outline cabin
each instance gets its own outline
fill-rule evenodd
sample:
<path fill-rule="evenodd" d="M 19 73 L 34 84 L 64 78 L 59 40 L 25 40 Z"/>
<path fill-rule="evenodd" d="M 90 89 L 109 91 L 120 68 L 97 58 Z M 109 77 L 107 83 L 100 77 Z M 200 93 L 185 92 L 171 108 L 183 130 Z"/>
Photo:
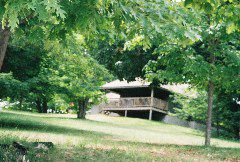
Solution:
<path fill-rule="evenodd" d="M 141 80 L 137 80 L 132 82 L 122 81 L 117 80 L 106 84 L 101 87 L 102 90 L 112 93 L 115 97 L 108 97 L 108 102 L 100 104 L 99 106 L 102 112 L 106 111 L 115 112 L 125 116 L 131 115 L 132 116 L 139 114 L 145 118 L 152 120 L 153 116 L 155 117 L 159 117 L 167 114 L 169 110 L 170 106 L 169 101 L 168 103 L 169 96 L 174 90 L 181 90 L 178 85 L 177 89 L 175 85 L 164 85 L 156 87 L 151 85 L 151 83 Z"/>

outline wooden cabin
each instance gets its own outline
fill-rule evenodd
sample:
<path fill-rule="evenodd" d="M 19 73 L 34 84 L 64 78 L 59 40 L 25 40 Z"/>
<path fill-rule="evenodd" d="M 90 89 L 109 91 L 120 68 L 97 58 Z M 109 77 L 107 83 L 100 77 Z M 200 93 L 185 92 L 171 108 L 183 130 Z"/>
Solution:
<path fill-rule="evenodd" d="M 107 103 L 104 103 L 100 105 L 101 112 L 102 111 L 111 111 L 124 112 L 124 115 L 127 116 L 129 111 L 137 111 L 135 112 L 143 111 L 148 112 L 148 116 L 149 120 L 151 120 L 154 112 L 160 113 L 162 114 L 166 114 L 168 113 L 169 105 L 168 100 L 169 96 L 172 92 L 171 88 L 169 88 L 169 85 L 165 85 L 157 87 L 152 86 L 149 82 L 139 81 L 135 81 L 131 82 L 123 81 L 116 80 L 116 81 L 111 82 L 104 85 L 101 88 L 106 91 L 114 93 L 119 94 L 119 97 L 115 98 L 109 98 Z"/>

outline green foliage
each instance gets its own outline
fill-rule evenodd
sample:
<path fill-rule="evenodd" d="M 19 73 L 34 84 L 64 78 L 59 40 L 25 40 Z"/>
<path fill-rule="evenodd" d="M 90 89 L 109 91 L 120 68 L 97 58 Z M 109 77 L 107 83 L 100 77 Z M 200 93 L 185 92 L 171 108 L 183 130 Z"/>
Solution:
<path fill-rule="evenodd" d="M 71 102 L 67 99 L 65 98 L 67 97 L 60 95 L 62 94 L 54 94 L 54 95 L 51 100 L 50 99 L 48 106 L 49 104 L 49 108 L 53 111 L 57 111 L 55 112 L 59 111 L 66 112 L 66 111 L 69 107 L 69 102 Z"/>
<path fill-rule="evenodd" d="M 97 60 L 100 62 L 98 63 L 105 65 L 106 68 L 117 77 L 120 79 L 135 80 L 136 77 L 140 77 L 144 78 L 145 72 L 142 70 L 149 60 L 151 60 L 155 59 L 153 55 L 152 54 L 153 50 L 150 49 L 146 51 L 143 50 L 141 46 L 139 46 L 134 49 L 129 51 L 124 50 L 124 43 L 120 41 L 121 42 L 115 42 L 114 44 L 110 45 L 109 46 L 108 39 L 104 41 L 100 40 L 99 39 L 97 47 L 91 48 L 90 47 L 90 52 L 93 57 Z"/>
<path fill-rule="evenodd" d="M 2 98 L 11 97 L 13 99 L 20 96 L 22 93 L 26 93 L 28 90 L 28 88 L 26 84 L 21 82 L 18 80 L 14 79 L 14 78 L 11 73 L 0 73 L 0 86 L 1 84 L 0 91 L 0 97 Z"/>
<path fill-rule="evenodd" d="M 205 38 L 201 41 L 191 46 L 183 47 L 175 45 L 169 45 L 165 44 L 160 46 L 155 52 L 158 57 L 157 61 L 150 61 L 146 67 L 147 76 L 151 78 L 156 78 L 162 82 L 166 80 L 171 83 L 178 82 L 186 82 L 195 85 L 199 87 L 206 87 L 209 79 L 213 79 L 217 86 L 224 87 L 229 90 L 233 87 L 238 88 L 239 77 L 235 77 L 239 74 L 240 64 L 239 49 L 236 47 L 238 46 L 237 35 L 227 36 L 223 33 L 217 32 L 216 34 L 217 38 L 222 40 L 221 44 L 208 45 L 210 37 Z M 214 67 L 209 63 L 209 52 L 214 52 L 216 61 Z M 228 39 L 232 40 L 233 44 L 229 44 Z M 223 41 L 226 37 L 227 40 Z M 211 70 L 213 67 L 213 71 Z"/>
<path fill-rule="evenodd" d="M 225 138 L 232 138 L 239 139 L 239 127 L 240 113 L 239 104 L 237 104 L 238 99 L 239 100 L 238 96 L 236 92 L 227 93 L 223 90 L 218 90 L 216 96 L 215 94 L 214 102 L 216 103 L 213 108 L 213 112 L 214 112 L 212 120 L 213 125 L 215 128 L 215 136 L 221 136 Z M 206 99 L 207 101 L 207 94 L 204 92 L 199 91 L 197 97 L 195 98 L 188 98 L 182 95 L 175 94 L 172 96 L 173 102 L 176 106 L 174 109 L 174 115 L 175 115 L 182 119 L 187 120 L 196 121 L 201 123 L 205 123 L 206 119 L 207 104 Z"/>
<path fill-rule="evenodd" d="M 219 132 L 218 136 L 219 135 L 221 135 L 225 137 L 229 137 L 237 139 L 240 139 L 239 133 L 240 127 L 239 122 L 240 118 L 240 114 L 239 103 L 239 96 L 236 91 L 234 92 L 227 92 L 227 93 L 223 90 L 219 90 L 217 94 L 216 100 L 216 104 L 214 118 L 213 118 L 215 125 L 224 130 L 225 131 Z"/>
<path fill-rule="evenodd" d="M 8 47 L 7 56 L 6 56 L 4 64 L 1 70 L 3 71 L 1 72 L 12 72 L 14 77 L 15 78 L 21 81 L 27 81 L 32 78 L 37 76 L 40 70 L 40 65 L 45 54 L 44 51 L 35 45 L 34 47 L 33 45 L 30 47 L 23 44 L 22 43 L 22 47 L 17 46 L 13 46 L 11 45 Z"/>
<path fill-rule="evenodd" d="M 34 105 L 36 98 L 44 98 L 48 101 L 51 97 L 51 96 L 56 90 L 54 92 L 54 85 L 51 85 L 47 79 L 42 75 L 41 76 L 42 63 L 46 55 L 46 51 L 37 47 L 37 45 L 30 47 L 23 43 L 21 47 L 17 46 L 11 46 L 8 48 L 7 57 L 5 58 L 5 62 L 3 68 L 2 67 L 3 72 L 12 72 L 14 78 L 19 80 L 19 84 L 25 86 L 25 89 L 20 89 L 18 93 L 15 87 L 12 86 L 13 90 L 8 92 L 7 96 L 12 98 L 14 102 L 20 101 L 19 105 L 16 105 L 10 108 L 12 109 L 31 110 Z"/>
<path fill-rule="evenodd" d="M 2 24 L 3 28 L 4 27 L 8 24 L 9 27 L 13 30 L 17 28 L 19 24 L 23 21 L 27 19 L 32 19 L 30 18 L 36 17 L 39 21 L 48 22 L 48 21 L 53 22 L 55 18 L 59 18 L 64 19 L 65 17 L 65 11 L 62 10 L 58 0 L 54 0 L 50 1 L 46 0 L 33 0 L 26 2 L 25 0 L 15 1 L 9 0 L 7 1 L 1 1 L 3 10 L 1 15 L 0 16 Z"/>
<path fill-rule="evenodd" d="M 74 36 L 69 36 L 64 40 L 58 40 L 46 41 L 44 48 L 40 49 L 37 45 L 30 47 L 24 43 L 12 43 L 16 46 L 10 46 L 3 69 L 3 71 L 8 72 L 12 71 L 13 75 L 12 79 L 16 78 L 21 80 L 13 84 L 26 85 L 26 90 L 19 89 L 19 93 L 16 92 L 14 88 L 16 87 L 20 88 L 22 86 L 11 86 L 13 91 L 8 90 L 8 94 L 3 91 L 6 97 L 9 96 L 17 101 L 21 101 L 21 107 L 28 105 L 32 108 L 35 104 L 38 111 L 42 111 L 44 106 L 44 113 L 48 107 L 54 110 L 61 110 L 65 111 L 69 106 L 69 102 L 75 101 L 82 98 L 91 98 L 93 103 L 98 102 L 97 98 L 101 96 L 100 86 L 106 82 L 111 76 L 106 69 L 88 55 L 84 43 L 83 35 L 74 34 Z M 19 109 L 19 107 L 12 107 L 15 109 Z M 59 107 L 59 101 L 61 101 L 61 105 Z M 56 104 L 52 103 L 57 100 Z M 20 47 L 15 45 L 21 45 Z M 46 103 L 50 103 L 47 106 Z"/>
<path fill-rule="evenodd" d="M 220 0 L 216 1 L 206 0 L 185 0 L 185 6 L 188 7 L 192 7 L 199 11 L 202 11 L 210 15 L 211 15 L 211 25 L 220 24 L 225 27 L 226 30 L 225 30 L 227 34 L 230 34 L 234 32 L 239 32 L 240 30 L 239 20 L 240 16 L 240 2 L 237 0 Z"/>
<path fill-rule="evenodd" d="M 178 94 L 174 94 L 173 97 L 173 103 L 176 105 L 178 105 L 178 107 L 174 108 L 175 112 L 174 111 L 175 115 L 176 115 L 182 119 L 187 120 L 193 121 L 197 121 L 203 123 L 205 122 L 206 118 L 207 103 L 206 101 L 207 97 L 206 93 L 202 92 L 201 94 L 200 92 L 196 98 L 189 98 L 185 96 Z"/>
<path fill-rule="evenodd" d="M 186 44 L 166 42 L 165 43 L 160 42 L 154 53 L 158 56 L 158 60 L 150 61 L 145 68 L 147 76 L 151 80 L 158 80 L 163 83 L 165 82 L 172 83 L 187 83 L 205 91 L 209 85 L 214 85 L 216 93 L 224 89 L 225 93 L 229 93 L 236 92 L 239 96 L 239 74 L 240 70 L 239 39 L 239 34 L 237 25 L 236 25 L 239 20 L 239 1 L 197 1 L 185 1 L 185 6 L 187 6 L 190 13 L 196 16 L 190 21 L 186 21 L 186 26 L 190 26 L 194 29 L 197 29 L 197 34 L 199 39 L 194 39 Z M 184 33 L 190 40 L 192 36 L 191 29 Z M 212 103 L 209 99 L 209 109 L 208 117 L 211 117 L 211 111 Z M 210 136 L 207 130 L 206 145 L 209 144 L 209 138 Z M 225 15 L 233 12 L 237 14 L 234 17 Z M 186 111 L 187 116 L 192 112 Z M 212 121 L 208 120 L 208 127 Z M 209 93 L 209 98 L 214 98 Z M 210 126 L 206 129 L 210 130 Z M 189 14 L 185 14 L 189 17 Z M 232 11 L 228 10 L 231 8 Z M 209 89 L 213 91 L 210 87 Z"/>
<path fill-rule="evenodd" d="M 86 50 L 81 44 L 77 43 L 75 37 L 69 37 L 65 42 L 64 46 L 58 42 L 52 42 L 51 50 L 49 56 L 50 60 L 54 60 L 54 63 L 47 69 L 47 73 L 45 75 L 49 81 L 66 90 L 65 93 L 69 98 L 69 101 L 75 101 L 81 99 L 86 99 L 86 98 L 94 100 L 102 95 L 102 93 L 100 90 L 100 86 L 102 85 L 111 78 L 111 76 L 106 69 L 102 66 L 96 61 L 89 56 Z"/>

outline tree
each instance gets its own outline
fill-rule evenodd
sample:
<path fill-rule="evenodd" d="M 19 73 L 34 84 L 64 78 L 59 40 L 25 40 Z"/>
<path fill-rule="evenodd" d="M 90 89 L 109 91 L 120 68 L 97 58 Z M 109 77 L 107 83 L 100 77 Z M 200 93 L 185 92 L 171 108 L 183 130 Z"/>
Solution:
<path fill-rule="evenodd" d="M 54 64 L 54 60 L 47 60 L 47 52 L 44 48 L 40 48 L 37 43 L 36 45 L 26 43 L 26 40 L 17 44 L 11 42 L 11 44 L 8 48 L 7 55 L 5 59 L 5 63 L 3 66 L 2 71 L 5 73 L 12 73 L 12 77 L 19 82 L 19 84 L 23 85 L 27 88 L 21 90 L 20 92 L 15 86 L 10 86 L 14 89 L 9 88 L 7 93 L 5 93 L 5 97 L 11 97 L 15 101 L 19 101 L 19 105 L 18 109 L 25 110 L 28 108 L 34 110 L 33 106 L 36 106 L 36 110 L 40 113 L 47 113 L 48 106 L 48 102 L 53 98 L 55 94 L 63 90 L 56 85 L 52 84 L 45 76 L 48 76 L 46 69 L 48 69 L 50 64 Z M 24 102 L 25 106 L 23 108 L 22 105 Z M 4 87 L 4 83 L 0 85 Z M 29 105 L 29 107 L 26 106 Z"/>
<path fill-rule="evenodd" d="M 66 34 L 76 30 L 81 31 L 87 36 L 91 33 L 97 32 L 96 30 L 96 26 L 100 26 L 100 24 L 105 23 L 101 11 L 103 11 L 109 2 L 105 2 L 92 0 L 75 1 L 45 0 L 15 1 L 9 0 L 0 0 L 0 71 L 2 66 L 5 56 L 10 36 L 14 34 L 14 40 L 16 35 L 21 34 L 22 33 L 17 31 L 23 26 L 30 26 L 33 31 L 37 29 L 41 30 L 41 34 L 34 37 L 33 41 L 40 40 L 46 37 L 51 38 L 57 37 L 58 38 L 63 38 Z"/>
<path fill-rule="evenodd" d="M 209 29 L 215 32 L 220 29 L 220 30 L 224 29 L 226 31 L 226 34 L 230 34 L 236 32 L 238 32 L 240 28 L 239 22 L 240 12 L 240 4 L 238 0 L 232 0 L 208 1 L 186 0 L 185 3 L 186 7 L 191 7 L 199 9 L 203 9 L 206 16 L 207 24 L 208 22 Z M 215 85 L 213 79 L 210 77 L 208 85 L 208 107 L 207 116 L 206 127 L 207 125 L 206 131 L 206 135 L 205 144 L 206 146 L 210 145 L 211 129 L 211 120 L 213 103 L 213 99 L 214 89 Z M 221 41 L 216 34 L 215 38 L 208 42 L 209 46 L 213 46 L 212 49 L 208 50 L 209 56 L 209 60 L 211 64 L 210 73 L 214 71 L 216 58 L 218 55 L 217 48 L 213 47 L 216 46 L 223 45 Z M 235 51 L 238 58 L 239 59 L 238 51 Z M 225 41 L 232 37 L 230 35 L 226 40 L 225 36 Z M 239 63 L 237 59 L 235 63 Z M 215 28 L 215 31 L 210 28 Z M 222 34 L 225 34 L 225 32 L 222 31 Z M 227 45 L 227 42 L 225 42 L 225 45 Z M 234 44 L 235 46 L 236 49 L 236 44 Z M 209 35 L 211 35 L 210 32 Z M 215 34 L 217 33 L 212 33 Z"/>
<path fill-rule="evenodd" d="M 160 36 L 163 38 L 167 35 L 172 38 L 170 40 L 185 38 L 184 33 L 186 26 L 181 25 L 182 23 L 181 15 L 185 12 L 184 9 L 174 4 L 163 1 L 153 1 L 149 2 L 143 1 L 117 1 L 113 0 L 103 1 L 88 0 L 80 1 L 60 1 L 56 0 L 50 1 L 43 0 L 17 1 L 5 1 L 1 0 L 1 8 L 0 17 L 2 30 L 1 30 L 0 59 L 0 70 L 4 59 L 10 35 L 14 34 L 15 36 L 19 33 L 21 38 L 21 32 L 16 32 L 21 26 L 31 26 L 33 31 L 37 28 L 41 30 L 41 34 L 34 37 L 34 41 L 42 39 L 42 34 L 50 38 L 56 37 L 61 38 L 67 34 L 77 30 L 82 32 L 86 38 L 94 40 L 96 36 L 104 40 L 107 33 L 108 36 L 109 34 L 110 42 L 114 42 L 119 35 L 121 39 L 125 38 L 129 42 L 138 44 L 140 39 L 145 50 L 149 47 L 151 39 Z M 144 38 L 140 37 L 145 34 Z M 178 28 L 179 31 L 175 30 Z M 191 36 L 192 38 L 196 36 Z"/>
<path fill-rule="evenodd" d="M 77 103 L 78 107 L 77 113 L 77 117 L 83 119 L 85 118 L 87 108 L 90 100 L 94 102 L 100 98 L 103 94 L 100 89 L 101 84 L 102 85 L 112 77 L 105 68 L 101 65 L 95 60 L 90 57 L 83 45 L 82 45 L 77 41 L 82 41 L 82 39 L 79 40 L 80 35 L 76 35 L 72 37 L 70 35 L 67 40 L 62 44 L 57 41 L 52 43 L 51 50 L 49 54 L 49 58 L 55 61 L 49 69 L 48 67 L 48 75 L 45 75 L 49 81 L 60 86 L 65 91 L 61 93 L 66 95 L 69 101 L 74 101 Z"/>
<path fill-rule="evenodd" d="M 167 1 L 147 2 L 138 1 L 140 5 L 131 6 L 131 3 L 127 3 L 128 8 L 123 9 L 133 17 L 137 19 L 140 25 L 134 25 L 135 30 L 131 28 L 132 24 L 126 25 L 129 32 L 135 31 L 135 37 L 131 40 L 125 43 L 126 47 L 131 48 L 139 44 L 145 47 L 151 47 L 156 46 L 155 54 L 160 55 L 157 61 L 148 62 L 147 70 L 149 73 L 148 77 L 157 79 L 163 82 L 184 82 L 191 83 L 199 87 L 208 87 L 208 109 L 206 125 L 207 125 L 206 134 L 206 139 L 205 144 L 210 146 L 211 119 L 214 89 L 220 85 L 214 75 L 216 73 L 221 77 L 225 74 L 219 75 L 221 71 L 218 64 L 224 65 L 224 57 L 220 59 L 223 64 L 219 63 L 218 57 L 224 52 L 226 52 L 232 57 L 239 56 L 236 52 L 237 40 L 236 42 L 237 35 L 236 34 L 239 29 L 237 24 L 238 20 L 231 12 L 235 12 L 238 18 L 239 14 L 239 1 L 195 1 L 189 0 L 185 2 L 185 10 L 182 2 L 176 3 L 168 3 Z M 194 63 L 190 58 L 195 59 L 204 64 L 192 65 Z M 228 45 L 227 41 L 232 40 L 230 39 L 235 36 L 233 45 Z M 198 69 L 201 73 L 199 74 L 207 74 L 204 77 L 196 73 Z M 237 76 L 239 75 L 229 73 L 225 76 Z M 187 71 L 186 69 L 191 69 L 194 68 L 195 72 L 191 74 L 191 70 Z M 229 85 L 230 81 L 226 80 L 226 81 L 224 86 Z M 129 6 L 133 7 L 135 12 L 129 9 Z M 196 57 L 200 51 L 202 56 Z M 175 55 L 167 55 L 170 53 L 174 53 L 175 50 Z M 219 48 L 223 51 L 218 53 Z M 196 53 L 192 56 L 190 54 L 192 53 Z M 235 60 L 235 66 L 238 61 Z M 179 66 L 179 70 L 175 68 Z M 219 41 L 224 38 L 224 41 Z M 236 50 L 233 53 L 232 49 Z M 194 47 L 190 49 L 189 46 Z M 224 49 L 226 45 L 228 48 Z M 201 50 L 193 49 L 197 48 Z M 180 54 L 182 56 L 176 56 Z M 185 68 L 181 68 L 187 65 Z M 200 61 L 205 60 L 206 62 Z"/>
<path fill-rule="evenodd" d="M 202 39 L 196 42 L 191 45 L 185 46 L 166 44 L 162 45 L 158 50 L 157 53 L 159 57 L 157 61 L 153 61 L 149 63 L 146 69 L 150 78 L 157 78 L 162 81 L 167 81 L 171 83 L 175 82 L 186 83 L 205 89 L 207 86 L 208 96 L 208 104 L 206 126 L 206 133 L 205 144 L 206 146 L 210 145 L 211 127 L 213 101 L 214 89 L 218 89 L 224 87 L 230 90 L 231 86 L 235 86 L 240 87 L 235 83 L 239 82 L 239 48 L 238 50 L 239 42 L 238 40 L 239 34 L 237 33 L 226 34 L 226 29 L 227 27 L 224 21 L 222 24 L 218 24 L 214 21 L 214 17 L 211 17 L 207 14 L 200 14 L 198 27 L 201 28 L 201 32 L 199 34 Z M 165 68 L 158 69 L 159 66 Z"/>
<path fill-rule="evenodd" d="M 236 89 L 230 92 L 223 89 L 217 89 L 215 92 L 214 101 L 215 103 L 213 107 L 212 121 L 212 125 L 215 127 L 214 132 L 215 136 L 221 137 L 220 136 L 231 139 L 235 138 L 235 139 L 239 140 L 239 129 L 240 111 L 238 101 L 239 103 L 239 96 Z M 174 109 L 174 114 L 180 118 L 186 120 L 190 120 L 199 122 L 203 124 L 206 120 L 207 102 L 206 103 L 207 97 L 207 93 L 204 91 L 198 90 L 198 95 L 193 98 L 191 98 L 178 94 L 173 94 L 173 102 L 176 106 Z"/>
<path fill-rule="evenodd" d="M 226 26 L 226 32 L 229 34 L 233 32 L 238 32 L 240 28 L 239 20 L 240 14 L 240 4 L 239 0 L 221 0 L 217 1 L 201 0 L 185 0 L 185 6 L 189 8 L 193 8 L 200 13 L 203 12 L 206 14 L 207 14 L 213 18 L 211 21 L 217 23 L 217 24 L 220 23 L 225 26 Z"/>
<path fill-rule="evenodd" d="M 180 5 L 178 3 L 165 1 L 147 1 L 141 0 L 139 1 L 120 1 L 112 3 L 107 11 L 109 12 L 107 20 L 112 26 L 102 27 L 98 30 L 99 32 L 94 39 L 94 44 L 92 39 L 87 42 L 90 46 L 91 55 L 112 72 L 116 76 L 120 79 L 124 78 L 128 80 L 133 80 L 137 77 L 145 77 L 144 74 L 143 68 L 149 60 L 156 60 L 158 56 L 153 54 L 155 49 L 161 44 L 167 43 L 172 44 L 186 45 L 194 41 L 199 39 L 199 35 L 197 34 L 198 28 L 195 26 L 186 25 L 195 19 L 194 12 L 190 12 Z"/>
<path fill-rule="evenodd" d="M 27 1 L 13 1 L 9 0 L 5 1 L 1 0 L 0 3 L 0 11 L 1 9 L 0 16 L 0 67 L 0 71 L 3 64 L 3 62 L 6 52 L 8 43 L 11 33 L 13 33 L 15 29 L 19 27 L 19 25 L 26 24 L 27 24 L 30 19 L 36 19 L 42 22 L 49 22 L 53 23 L 54 19 L 58 19 L 59 18 L 63 19 L 66 17 L 64 16 L 65 12 L 61 9 L 61 7 L 58 1 L 46 1 L 42 0 L 32 1 L 25 2 Z"/>
<path fill-rule="evenodd" d="M 4 97 L 9 97 L 13 100 L 15 101 L 19 101 L 19 107 L 17 108 L 21 109 L 22 107 L 23 102 L 28 98 L 28 94 L 31 92 L 31 88 L 29 82 L 30 80 L 38 75 L 40 68 L 40 63 L 43 56 L 43 54 L 39 48 L 33 46 L 29 48 L 26 47 L 22 48 L 14 46 L 9 46 L 8 49 L 7 53 L 7 57 L 5 59 L 5 63 L 2 69 L 2 71 L 5 73 L 1 73 L 7 75 L 11 74 L 13 79 L 18 81 L 19 84 L 18 87 L 22 87 L 19 85 L 24 85 L 25 89 L 19 89 L 12 85 L 9 89 L 8 87 L 8 93 L 4 93 L 7 95 Z M 1 88 L 3 88 L 5 84 L 1 84 Z"/>
<path fill-rule="evenodd" d="M 1 87 L 0 92 L 0 98 L 2 98 L 11 97 L 12 99 L 17 98 L 24 92 L 26 93 L 28 90 L 28 86 L 20 81 L 14 78 L 11 73 L 6 74 L 2 73 L 0 75 L 0 83 Z"/>

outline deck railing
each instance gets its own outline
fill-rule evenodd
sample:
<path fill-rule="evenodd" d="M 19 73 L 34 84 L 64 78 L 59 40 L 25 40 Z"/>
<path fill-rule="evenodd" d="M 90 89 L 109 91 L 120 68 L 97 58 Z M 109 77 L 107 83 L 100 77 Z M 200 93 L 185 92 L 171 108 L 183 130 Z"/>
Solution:
<path fill-rule="evenodd" d="M 125 108 L 131 108 L 148 107 L 152 107 L 158 109 L 167 111 L 168 107 L 168 103 L 165 101 L 160 99 L 148 97 L 128 97 L 124 98 L 110 99 L 107 103 L 101 104 L 101 107 L 106 109 L 109 108 L 113 109 L 114 108 L 118 109 Z"/>

